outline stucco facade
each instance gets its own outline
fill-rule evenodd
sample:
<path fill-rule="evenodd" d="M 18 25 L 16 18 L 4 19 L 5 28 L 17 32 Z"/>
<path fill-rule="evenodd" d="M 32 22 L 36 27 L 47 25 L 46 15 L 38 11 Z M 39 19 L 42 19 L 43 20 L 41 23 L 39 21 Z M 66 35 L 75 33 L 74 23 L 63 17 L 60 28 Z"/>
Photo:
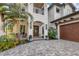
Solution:
<path fill-rule="evenodd" d="M 34 37 L 41 37 L 46 38 L 47 35 L 48 37 L 48 11 L 47 4 L 45 3 L 41 6 L 39 7 L 35 5 L 39 5 L 38 4 L 33 5 L 35 4 L 31 3 L 29 3 L 28 6 L 28 10 L 27 11 L 32 14 L 33 18 L 33 21 L 31 27 L 32 25 L 32 29 L 28 28 L 28 32 L 29 32 L 28 36 L 31 35 Z M 34 31 L 36 30 L 36 31 L 38 30 L 33 27 L 36 26 L 38 26 L 39 27 L 38 32 L 39 30 L 38 35 L 39 36 L 34 36 Z M 36 14 L 36 10 L 37 8 L 38 12 Z M 43 11 L 42 11 L 41 12 L 42 8 L 44 8 Z M 46 30 L 46 26 L 47 24 L 47 28 Z M 40 6 L 41 3 L 39 3 Z M 41 32 L 45 31 L 44 32 L 44 33 Z M 41 13 L 43 12 L 44 14 Z M 42 29 L 43 28 L 45 29 Z"/>
<path fill-rule="evenodd" d="M 74 12 L 73 8 L 68 4 L 67 3 L 63 4 L 58 4 L 60 3 L 56 4 L 58 3 L 54 4 L 51 4 L 53 5 L 49 7 L 48 12 L 48 17 L 49 21 L 48 19 L 49 23 L 49 26 L 52 27 L 56 28 L 55 24 L 51 24 L 50 22 L 62 17 L 70 14 Z M 51 8 L 50 9 L 50 7 L 51 7 Z M 57 11 L 57 9 L 58 9 L 58 10 Z"/>
<path fill-rule="evenodd" d="M 33 17 L 32 21 L 31 18 L 29 16 L 28 19 L 25 20 L 24 21 L 17 21 L 17 23 L 15 24 L 15 26 L 13 27 L 13 33 L 20 34 L 20 35 L 23 35 L 21 34 L 21 31 L 22 33 L 27 35 L 27 38 L 29 40 L 29 37 L 32 36 L 32 39 L 31 40 L 33 40 L 34 37 L 41 37 L 45 39 L 47 38 L 48 35 L 48 8 L 47 8 L 47 4 L 46 3 L 27 3 L 27 6 L 25 6 L 22 4 L 22 7 L 25 10 L 25 12 L 27 12 L 30 13 Z M 38 36 L 34 36 L 34 35 L 40 34 Z M 35 28 L 36 25 L 38 28 Z M 0 21 L 0 25 L 1 25 L 1 21 Z M 2 20 L 0 19 L 0 20 Z M 39 32 L 37 33 L 37 32 Z M 38 30 L 37 30 L 38 29 Z"/>

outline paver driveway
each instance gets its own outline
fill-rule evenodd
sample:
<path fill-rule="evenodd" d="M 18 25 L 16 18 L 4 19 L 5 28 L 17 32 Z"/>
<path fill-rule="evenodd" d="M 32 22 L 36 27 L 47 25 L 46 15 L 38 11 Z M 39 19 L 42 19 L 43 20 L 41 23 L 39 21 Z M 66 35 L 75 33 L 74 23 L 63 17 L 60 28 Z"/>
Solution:
<path fill-rule="evenodd" d="M 1 53 L 0 54 L 1 55 L 2 55 L 6 56 L 4 55 L 8 56 L 6 55 L 11 56 L 18 56 L 16 55 L 21 56 L 47 56 L 45 55 L 50 56 L 55 56 L 53 55 L 57 56 L 62 55 L 60 56 L 66 55 L 64 56 L 70 55 L 68 56 L 73 55 L 78 55 L 79 57 L 79 43 L 77 42 L 68 41 L 62 40 L 58 41 L 60 40 L 41 40 L 39 41 L 35 41 L 21 45 L 20 45 L 15 48 L 10 49 Z"/>

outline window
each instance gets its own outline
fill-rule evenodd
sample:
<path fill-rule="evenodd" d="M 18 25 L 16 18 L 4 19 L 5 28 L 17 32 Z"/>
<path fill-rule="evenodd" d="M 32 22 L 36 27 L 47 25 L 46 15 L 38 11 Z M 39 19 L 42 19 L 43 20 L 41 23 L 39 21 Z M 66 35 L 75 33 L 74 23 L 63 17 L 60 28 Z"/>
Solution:
<path fill-rule="evenodd" d="M 38 13 L 38 9 L 36 9 L 36 13 Z"/>
<path fill-rule="evenodd" d="M 41 9 L 42 15 L 44 15 L 44 8 Z"/>
<path fill-rule="evenodd" d="M 23 7 L 22 9 L 23 13 L 25 10 Z"/>
<path fill-rule="evenodd" d="M 56 7 L 56 12 L 59 13 L 61 11 L 57 8 Z"/>
<path fill-rule="evenodd" d="M 34 7 L 33 12 L 34 12 L 38 14 L 44 15 L 44 8 L 38 8 Z"/>
<path fill-rule="evenodd" d="M 46 30 L 47 28 L 47 23 L 46 25 Z"/>
<path fill-rule="evenodd" d="M 42 27 L 42 33 L 44 36 L 44 27 Z"/>
<path fill-rule="evenodd" d="M 65 4 L 63 2 L 63 6 L 65 9 Z"/>
<path fill-rule="evenodd" d="M 24 3 L 25 6 L 28 6 L 28 3 Z"/>
<path fill-rule="evenodd" d="M 25 34 L 25 25 L 20 25 L 20 34 Z"/>

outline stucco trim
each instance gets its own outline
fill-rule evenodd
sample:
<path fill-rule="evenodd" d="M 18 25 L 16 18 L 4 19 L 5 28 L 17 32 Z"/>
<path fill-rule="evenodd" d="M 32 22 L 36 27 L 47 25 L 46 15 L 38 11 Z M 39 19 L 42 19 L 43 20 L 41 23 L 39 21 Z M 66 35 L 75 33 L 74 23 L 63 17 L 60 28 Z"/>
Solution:
<path fill-rule="evenodd" d="M 59 24 L 60 26 L 63 25 L 70 24 L 74 23 L 79 22 L 79 20 L 75 20 L 75 21 L 66 22 L 66 23 Z"/>

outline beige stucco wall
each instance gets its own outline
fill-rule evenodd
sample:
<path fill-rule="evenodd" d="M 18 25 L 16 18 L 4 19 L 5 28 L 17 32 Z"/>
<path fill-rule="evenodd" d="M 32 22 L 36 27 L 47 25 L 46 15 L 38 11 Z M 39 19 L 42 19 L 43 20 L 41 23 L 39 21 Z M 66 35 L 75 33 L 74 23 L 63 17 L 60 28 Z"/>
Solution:
<path fill-rule="evenodd" d="M 34 8 L 33 3 L 29 3 L 28 6 L 28 12 L 32 14 L 33 18 L 33 22 L 38 21 L 42 22 L 44 24 L 41 26 L 44 26 L 44 29 L 46 24 L 47 24 L 48 27 L 48 10 L 47 5 L 48 4 L 44 3 L 44 15 L 35 13 L 33 11 L 33 6 Z M 45 28 L 44 30 L 44 35 L 48 35 L 48 28 L 47 31 Z M 41 29 L 39 33 L 41 37 L 42 34 Z M 40 28 L 41 28 L 41 27 L 40 26 Z"/>
<path fill-rule="evenodd" d="M 35 13 L 33 11 L 33 6 L 34 8 L 33 3 L 29 3 L 28 6 L 28 12 L 32 14 L 33 18 L 34 18 L 33 21 L 40 21 L 46 24 L 48 24 L 48 10 L 47 5 L 48 4 L 44 3 L 44 15 Z"/>
<path fill-rule="evenodd" d="M 56 28 L 55 24 L 49 23 L 52 21 L 57 19 L 61 17 L 61 8 L 55 5 L 52 7 L 51 8 L 48 12 L 48 20 L 49 24 L 48 22 L 49 26 L 49 27 L 53 27 Z M 60 9 L 60 13 L 58 13 L 56 12 L 56 8 L 59 8 Z"/>
<path fill-rule="evenodd" d="M 44 3 L 44 15 L 35 13 L 33 11 L 33 6 L 34 8 L 33 3 L 28 3 L 28 8 L 26 12 L 29 12 L 33 17 L 33 23 L 36 22 L 34 21 L 39 21 L 43 23 L 42 27 L 43 25 L 44 27 L 44 29 L 47 23 L 48 26 L 48 10 L 47 5 L 48 4 Z M 27 26 L 27 22 L 29 23 L 30 19 L 28 21 L 26 22 L 19 22 L 19 26 L 20 24 L 25 25 L 26 25 L 26 33 L 28 30 L 28 35 L 33 35 L 33 28 L 30 30 L 29 26 L 30 26 L 30 25 L 28 25 Z M 17 23 L 14 27 L 14 31 L 13 32 L 17 33 L 18 32 L 19 34 L 20 29 L 19 28 L 21 27 L 17 26 Z M 44 31 L 44 35 L 48 35 L 48 28 L 47 31 L 45 28 Z M 40 37 L 42 33 L 41 26 L 39 27 L 40 29 L 40 33 L 39 31 Z M 33 24 L 32 25 L 31 26 L 33 26 Z M 26 8 L 25 7 L 25 9 L 26 9 Z M 16 29 L 17 28 L 19 29 Z"/>
<path fill-rule="evenodd" d="M 25 25 L 25 33 L 27 33 L 28 29 L 28 24 L 27 20 L 23 21 L 18 21 L 18 24 L 17 22 L 13 28 L 13 32 L 16 33 L 20 33 L 20 25 Z"/>
<path fill-rule="evenodd" d="M 48 28 L 48 11 L 47 3 L 44 3 L 44 15 L 34 13 L 33 10 L 33 3 L 28 3 L 28 7 L 25 6 L 26 12 L 30 13 L 31 15 L 32 13 L 33 18 L 33 22 L 35 22 L 35 21 L 39 21 L 43 23 L 42 27 L 43 25 L 44 27 L 44 36 L 47 35 L 48 35 L 48 29 L 46 31 L 46 23 Z M 13 29 L 13 32 L 16 33 L 20 33 L 20 25 L 25 25 L 26 26 L 25 30 L 27 34 L 28 32 L 28 35 L 33 35 L 33 29 L 34 28 L 30 29 L 30 24 L 29 24 L 31 20 L 30 21 L 30 17 L 29 16 L 28 21 L 20 22 L 19 20 L 18 24 L 16 23 Z M 42 33 L 43 32 L 38 33 L 41 35 Z M 33 27 L 33 23 L 32 24 L 31 26 Z M 1 26 L 1 22 L 0 20 L 0 24 Z M 40 28 L 41 29 L 41 25 Z M 39 30 L 41 31 L 43 30 Z"/>
<path fill-rule="evenodd" d="M 65 16 L 72 13 L 73 11 L 71 7 L 67 4 L 66 4 L 64 9 L 63 7 L 63 16 Z"/>

